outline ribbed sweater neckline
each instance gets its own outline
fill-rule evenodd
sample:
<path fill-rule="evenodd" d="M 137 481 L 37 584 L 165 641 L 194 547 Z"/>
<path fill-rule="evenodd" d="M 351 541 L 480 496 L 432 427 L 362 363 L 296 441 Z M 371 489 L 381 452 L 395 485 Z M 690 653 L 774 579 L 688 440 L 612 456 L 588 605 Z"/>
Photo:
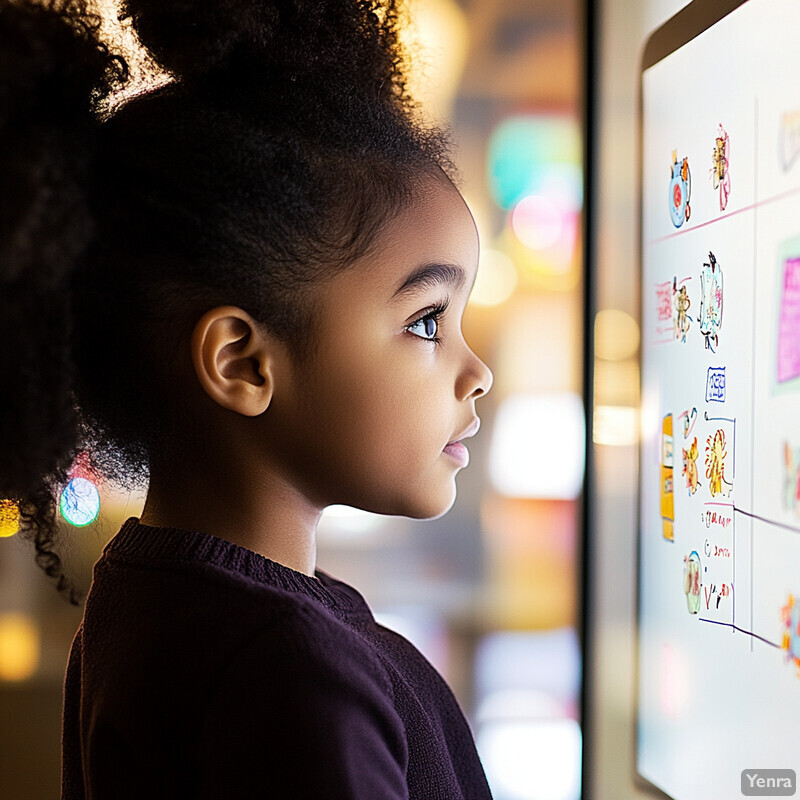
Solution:
<path fill-rule="evenodd" d="M 372 616 L 365 600 L 356 589 L 318 569 L 313 577 L 288 567 L 232 542 L 203 532 L 179 528 L 154 526 L 141 523 L 137 517 L 129 517 L 105 547 L 103 556 L 110 559 L 153 564 L 160 562 L 192 563 L 225 571 L 245 578 L 254 583 L 272 586 L 286 591 L 302 593 L 316 600 L 325 606 L 348 616 Z"/>

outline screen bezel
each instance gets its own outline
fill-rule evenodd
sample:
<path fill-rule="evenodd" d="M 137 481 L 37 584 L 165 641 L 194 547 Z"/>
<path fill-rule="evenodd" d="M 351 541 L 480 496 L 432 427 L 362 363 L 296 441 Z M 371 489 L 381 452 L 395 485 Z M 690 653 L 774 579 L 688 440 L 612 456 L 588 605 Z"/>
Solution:
<path fill-rule="evenodd" d="M 652 33 L 645 42 L 640 61 L 637 103 L 637 201 L 638 205 L 637 248 L 640 281 L 639 290 L 639 324 L 642 331 L 643 318 L 643 259 L 644 183 L 643 179 L 644 151 L 643 131 L 644 123 L 644 75 L 647 70 L 703 33 L 750 0 L 694 0 Z M 640 648 L 641 598 L 642 565 L 641 560 L 641 502 L 642 492 L 641 445 L 638 451 L 637 507 L 636 512 L 636 589 L 634 655 L 635 659 L 633 760 L 634 784 L 640 789 L 664 800 L 677 800 L 664 792 L 638 772 Z M 639 348 L 639 368 L 640 380 L 643 373 L 644 347 Z"/>

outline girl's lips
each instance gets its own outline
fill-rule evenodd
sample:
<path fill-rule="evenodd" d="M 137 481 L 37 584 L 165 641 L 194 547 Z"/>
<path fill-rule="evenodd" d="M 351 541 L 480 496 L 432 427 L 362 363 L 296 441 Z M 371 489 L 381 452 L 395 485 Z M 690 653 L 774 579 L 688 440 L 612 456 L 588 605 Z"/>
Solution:
<path fill-rule="evenodd" d="M 461 468 L 466 467 L 469 462 L 469 452 L 466 446 L 461 442 L 452 442 L 445 446 L 443 452 L 445 453 L 458 463 Z"/>
<path fill-rule="evenodd" d="M 475 435 L 480 427 L 480 419 L 474 416 L 465 430 L 451 442 L 443 448 L 443 452 L 452 458 L 462 468 L 467 466 L 469 462 L 469 452 L 467 448 L 461 440 Z"/>

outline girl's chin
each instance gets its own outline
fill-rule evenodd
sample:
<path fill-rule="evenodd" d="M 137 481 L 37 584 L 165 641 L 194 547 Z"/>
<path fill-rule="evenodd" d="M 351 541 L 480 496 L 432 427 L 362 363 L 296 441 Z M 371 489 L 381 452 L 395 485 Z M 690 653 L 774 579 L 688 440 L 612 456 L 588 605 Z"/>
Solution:
<path fill-rule="evenodd" d="M 437 498 L 431 498 L 426 502 L 420 503 L 415 513 L 409 513 L 404 515 L 414 518 L 423 520 L 439 518 L 446 514 L 454 505 L 456 498 L 456 494 L 455 481 L 451 481 L 450 491 Z"/>
<path fill-rule="evenodd" d="M 358 501 L 344 502 L 340 504 L 350 505 L 372 513 L 390 516 L 398 516 L 422 520 L 439 518 L 448 512 L 453 506 L 457 497 L 456 476 L 459 470 L 453 468 L 451 459 L 447 458 L 440 463 L 448 468 L 428 480 L 425 486 L 410 487 L 408 491 L 398 495 L 395 489 L 391 496 L 374 497 L 370 500 L 363 497 Z"/>

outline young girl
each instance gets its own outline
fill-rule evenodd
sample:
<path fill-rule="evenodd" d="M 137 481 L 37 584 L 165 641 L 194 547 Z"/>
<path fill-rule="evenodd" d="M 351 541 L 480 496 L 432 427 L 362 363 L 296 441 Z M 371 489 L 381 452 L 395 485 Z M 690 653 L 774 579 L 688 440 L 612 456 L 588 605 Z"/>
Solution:
<path fill-rule="evenodd" d="M 469 461 L 464 440 L 478 431 L 475 401 L 490 389 L 491 373 L 466 344 L 459 326 L 479 260 L 473 218 L 450 179 L 445 136 L 420 122 L 403 83 L 394 0 L 204 0 L 128 0 L 124 7 L 144 44 L 174 79 L 104 114 L 103 101 L 127 80 L 126 63 L 96 41 L 95 24 L 80 1 L 62 0 L 44 6 L 4 0 L 0 8 L 3 96 L 2 340 L 11 407 L 3 416 L 0 495 L 16 500 L 42 566 L 67 590 L 53 545 L 56 498 L 78 453 L 89 452 L 95 468 L 118 480 L 150 479 L 142 518 L 129 518 L 99 559 L 68 663 L 64 700 L 62 798 L 327 798 L 474 800 L 491 796 L 467 723 L 445 681 L 408 641 L 377 624 L 359 592 L 316 568 L 315 528 L 325 506 L 341 503 L 378 513 L 429 519 L 447 512 L 455 498 L 455 476 Z"/>

